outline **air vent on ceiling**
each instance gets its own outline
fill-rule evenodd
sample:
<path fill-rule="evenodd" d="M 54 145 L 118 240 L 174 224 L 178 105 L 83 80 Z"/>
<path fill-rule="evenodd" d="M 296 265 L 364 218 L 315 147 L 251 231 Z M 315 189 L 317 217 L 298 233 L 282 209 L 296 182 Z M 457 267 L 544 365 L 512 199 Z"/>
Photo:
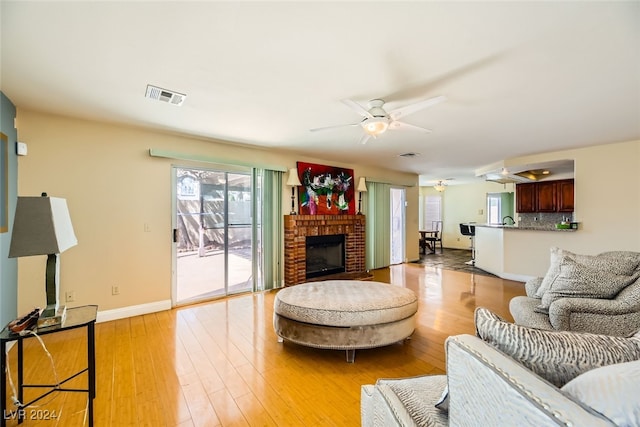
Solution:
<path fill-rule="evenodd" d="M 148 98 L 165 102 L 178 106 L 182 105 L 187 95 L 150 85 L 147 85 L 146 94 L 145 96 Z"/>

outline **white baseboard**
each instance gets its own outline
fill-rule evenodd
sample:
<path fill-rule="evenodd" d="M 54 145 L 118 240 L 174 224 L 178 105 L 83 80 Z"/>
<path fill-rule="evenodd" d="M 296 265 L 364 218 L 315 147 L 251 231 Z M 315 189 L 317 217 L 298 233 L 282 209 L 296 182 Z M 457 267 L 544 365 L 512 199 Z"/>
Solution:
<path fill-rule="evenodd" d="M 109 310 L 98 311 L 97 316 L 97 323 L 115 320 L 146 314 L 172 309 L 171 300 L 164 300 L 155 302 Z"/>
<path fill-rule="evenodd" d="M 529 280 L 534 278 L 536 276 L 532 276 L 524 275 L 507 273 L 503 273 L 498 275 L 500 277 L 504 279 L 516 281 L 525 282 Z"/>

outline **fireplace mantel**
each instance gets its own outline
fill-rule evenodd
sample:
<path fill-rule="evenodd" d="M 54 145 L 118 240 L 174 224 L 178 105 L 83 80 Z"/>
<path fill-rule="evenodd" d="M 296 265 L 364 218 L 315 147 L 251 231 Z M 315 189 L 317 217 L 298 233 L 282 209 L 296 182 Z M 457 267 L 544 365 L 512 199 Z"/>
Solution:
<path fill-rule="evenodd" d="M 346 250 L 345 259 L 345 273 L 365 273 L 365 215 L 284 215 L 284 277 L 285 287 L 306 282 L 306 236 L 314 236 L 344 234 Z"/>

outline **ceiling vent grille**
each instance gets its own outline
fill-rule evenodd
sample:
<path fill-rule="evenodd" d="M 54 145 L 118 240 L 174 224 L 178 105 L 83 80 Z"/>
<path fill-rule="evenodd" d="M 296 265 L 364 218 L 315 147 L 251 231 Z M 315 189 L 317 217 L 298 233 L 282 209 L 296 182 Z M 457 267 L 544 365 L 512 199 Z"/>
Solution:
<path fill-rule="evenodd" d="M 146 94 L 145 96 L 148 98 L 165 102 L 178 106 L 182 105 L 187 95 L 165 89 L 164 89 L 151 85 L 147 85 Z"/>

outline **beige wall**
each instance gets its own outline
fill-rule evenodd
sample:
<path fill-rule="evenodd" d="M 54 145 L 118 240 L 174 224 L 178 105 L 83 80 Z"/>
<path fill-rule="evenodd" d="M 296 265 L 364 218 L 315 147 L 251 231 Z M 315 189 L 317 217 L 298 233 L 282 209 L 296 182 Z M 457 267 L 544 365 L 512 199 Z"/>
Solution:
<path fill-rule="evenodd" d="M 538 163 L 557 160 L 574 159 L 575 171 L 575 220 L 579 222 L 579 230 L 575 232 L 548 232 L 513 230 L 504 232 L 503 252 L 498 255 L 507 277 L 541 276 L 549 267 L 549 249 L 553 246 L 584 254 L 595 254 L 606 251 L 619 250 L 640 251 L 640 141 L 631 141 L 541 154 L 505 160 L 505 166 Z M 505 191 L 502 184 L 484 183 L 468 185 L 450 185 L 444 193 L 445 231 L 443 240 L 445 247 L 468 248 L 468 241 L 461 246 L 455 237 L 461 237 L 456 229 L 458 223 L 467 221 L 486 222 L 486 215 L 478 215 L 478 209 L 487 209 L 483 206 L 487 192 Z M 432 190 L 423 187 L 419 190 L 424 194 Z"/>
<path fill-rule="evenodd" d="M 439 193 L 431 187 L 420 187 L 420 194 L 423 196 L 440 194 L 443 199 L 443 246 L 447 248 L 464 249 L 468 249 L 470 246 L 469 238 L 461 235 L 459 229 L 459 224 L 469 222 L 486 223 L 486 199 L 487 193 L 510 192 L 514 192 L 515 188 L 514 184 L 501 184 L 483 181 L 478 183 L 459 185 L 452 184 L 446 187 L 445 192 Z"/>
<path fill-rule="evenodd" d="M 557 233 L 513 232 L 505 234 L 505 272 L 513 274 L 536 276 L 544 275 L 549 265 L 549 247 L 556 246 L 581 254 L 596 254 L 606 251 L 621 250 L 640 251 L 640 141 L 631 141 L 557 152 L 509 160 L 510 164 L 522 164 L 567 159 L 575 159 L 575 206 L 574 217 L 579 223 L 579 231 L 571 233 Z"/>
<path fill-rule="evenodd" d="M 68 290 L 75 291 L 75 302 L 69 305 L 99 304 L 100 311 L 171 300 L 171 165 L 214 167 L 214 165 L 150 157 L 149 148 L 162 149 L 194 155 L 249 162 L 254 159 L 261 164 L 276 165 L 286 168 L 294 167 L 297 160 L 353 168 L 355 176 L 382 178 L 389 183 L 407 185 L 407 258 L 417 258 L 417 208 L 418 198 L 417 175 L 383 170 L 362 165 L 354 165 L 278 152 L 160 133 L 142 129 L 67 118 L 18 109 L 18 140 L 28 144 L 28 156 L 19 158 L 18 195 L 31 196 L 46 192 L 52 196 L 66 198 L 79 244 L 61 255 L 61 296 Z M 19 259 L 18 278 L 18 312 L 23 312 L 44 301 L 44 256 Z M 283 211 L 290 211 L 290 198 L 283 197 Z M 121 295 L 111 296 L 112 285 L 119 285 Z M 284 186 L 284 195 L 291 192 Z"/>

